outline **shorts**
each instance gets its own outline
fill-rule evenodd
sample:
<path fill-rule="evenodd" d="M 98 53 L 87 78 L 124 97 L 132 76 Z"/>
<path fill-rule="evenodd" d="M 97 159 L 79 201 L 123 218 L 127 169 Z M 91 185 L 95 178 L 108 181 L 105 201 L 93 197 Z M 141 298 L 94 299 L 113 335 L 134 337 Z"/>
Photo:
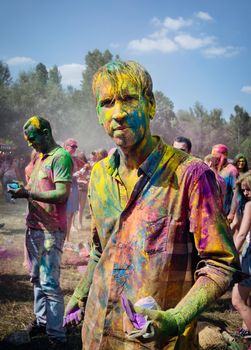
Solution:
<path fill-rule="evenodd" d="M 248 241 L 244 245 L 240 258 L 242 271 L 243 272 L 250 275 L 251 276 L 251 245 Z M 248 287 L 251 287 L 251 277 L 246 279 L 241 282 L 240 281 L 240 285 Z"/>
<path fill-rule="evenodd" d="M 68 215 L 69 214 L 74 213 L 79 210 L 79 193 L 78 188 L 77 181 L 73 178 L 71 186 L 71 189 L 69 197 L 68 197 L 66 209 Z"/>

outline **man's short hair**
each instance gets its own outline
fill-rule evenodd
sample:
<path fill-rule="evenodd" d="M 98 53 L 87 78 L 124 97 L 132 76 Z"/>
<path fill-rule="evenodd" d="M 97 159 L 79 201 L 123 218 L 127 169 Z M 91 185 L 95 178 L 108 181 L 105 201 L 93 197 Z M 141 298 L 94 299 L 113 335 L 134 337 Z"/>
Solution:
<path fill-rule="evenodd" d="M 187 147 L 188 152 L 190 152 L 192 148 L 192 145 L 191 140 L 183 136 L 177 136 L 174 140 L 174 142 L 185 143 Z"/>
<path fill-rule="evenodd" d="M 212 147 L 212 152 L 210 152 L 214 155 L 219 155 L 217 154 L 224 155 L 226 158 L 228 154 L 228 147 L 226 145 L 222 144 L 217 144 Z"/>
<path fill-rule="evenodd" d="M 129 79 L 138 89 L 138 93 L 143 95 L 154 107 L 150 117 L 153 118 L 155 113 L 155 100 L 153 92 L 153 88 L 152 79 L 150 75 L 144 67 L 138 63 L 134 61 L 128 61 L 114 60 L 101 67 L 94 75 L 92 85 L 93 93 L 95 97 L 101 81 L 105 80 L 109 80 L 117 94 L 121 95 L 121 83 L 120 83 L 123 79 L 122 74 L 126 75 Z"/>
<path fill-rule="evenodd" d="M 209 154 L 204 157 L 204 162 L 209 163 L 211 163 L 212 168 L 216 169 L 217 170 L 219 165 L 220 159 L 220 158 L 211 154 Z"/>
<path fill-rule="evenodd" d="M 39 116 L 35 115 L 31 117 L 30 117 L 26 123 L 25 124 L 24 123 L 23 130 L 26 130 L 30 125 L 34 126 L 37 130 L 42 132 L 42 130 L 47 129 L 51 135 L 52 133 L 51 126 L 49 121 Z"/>

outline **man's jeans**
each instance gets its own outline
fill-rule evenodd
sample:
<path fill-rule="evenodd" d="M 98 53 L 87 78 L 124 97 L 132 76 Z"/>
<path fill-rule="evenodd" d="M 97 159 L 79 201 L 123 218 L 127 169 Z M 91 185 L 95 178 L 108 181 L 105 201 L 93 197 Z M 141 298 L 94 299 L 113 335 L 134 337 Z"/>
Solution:
<path fill-rule="evenodd" d="M 59 283 L 61 258 L 65 235 L 62 231 L 47 232 L 45 231 L 32 229 L 28 228 L 26 236 L 26 245 L 31 263 L 31 281 L 34 286 L 34 311 L 38 324 L 46 324 L 46 331 L 49 337 L 64 341 L 65 339 L 65 331 L 63 327 L 64 301 L 62 292 Z"/>

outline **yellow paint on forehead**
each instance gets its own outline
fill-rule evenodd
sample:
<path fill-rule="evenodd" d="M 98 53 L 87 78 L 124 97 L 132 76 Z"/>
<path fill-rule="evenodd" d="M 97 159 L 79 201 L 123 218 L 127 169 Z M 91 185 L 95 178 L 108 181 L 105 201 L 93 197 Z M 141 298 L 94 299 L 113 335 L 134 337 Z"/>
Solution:
<path fill-rule="evenodd" d="M 30 122 L 32 126 L 33 126 L 37 129 L 40 129 L 40 122 L 37 116 L 34 116 L 30 118 Z"/>
<path fill-rule="evenodd" d="M 116 95 L 123 95 L 126 91 L 127 93 L 131 91 L 135 92 L 140 93 L 140 86 L 136 83 L 136 78 L 134 79 L 130 76 L 124 73 L 121 73 L 116 75 L 116 80 L 110 78 L 109 75 L 101 75 L 97 78 L 96 89 L 96 96 L 98 99 L 101 90 L 103 95 L 107 93 L 107 95 L 111 94 Z"/>

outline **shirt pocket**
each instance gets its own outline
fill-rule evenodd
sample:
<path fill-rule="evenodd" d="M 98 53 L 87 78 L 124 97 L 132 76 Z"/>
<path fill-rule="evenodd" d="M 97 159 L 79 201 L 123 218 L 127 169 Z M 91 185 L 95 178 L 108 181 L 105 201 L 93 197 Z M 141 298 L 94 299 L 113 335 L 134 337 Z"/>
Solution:
<path fill-rule="evenodd" d="M 155 220 L 146 221 L 145 224 L 146 235 L 145 239 L 144 248 L 145 252 L 150 256 L 155 254 L 158 253 L 165 252 L 167 248 L 168 240 L 168 234 L 171 220 L 171 216 L 167 216 L 159 218 Z"/>

